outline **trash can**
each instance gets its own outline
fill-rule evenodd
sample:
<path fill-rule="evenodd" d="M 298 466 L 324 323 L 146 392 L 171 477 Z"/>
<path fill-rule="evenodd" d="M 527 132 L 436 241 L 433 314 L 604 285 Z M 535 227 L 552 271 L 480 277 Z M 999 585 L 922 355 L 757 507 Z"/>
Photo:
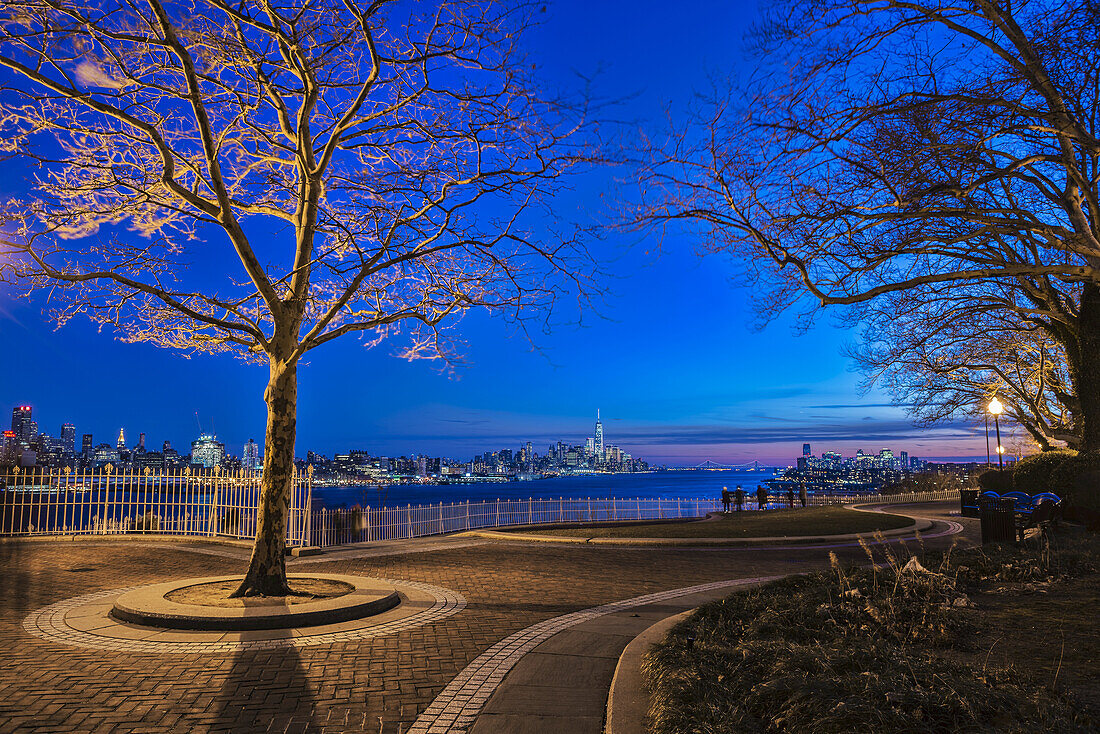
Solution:
<path fill-rule="evenodd" d="M 975 489 L 962 489 L 960 492 L 960 514 L 965 517 L 979 517 L 978 506 L 978 500 L 979 490 Z"/>
<path fill-rule="evenodd" d="M 979 510 L 982 544 L 1015 541 L 1015 501 L 1011 498 L 996 498 L 983 496 L 979 498 Z"/>

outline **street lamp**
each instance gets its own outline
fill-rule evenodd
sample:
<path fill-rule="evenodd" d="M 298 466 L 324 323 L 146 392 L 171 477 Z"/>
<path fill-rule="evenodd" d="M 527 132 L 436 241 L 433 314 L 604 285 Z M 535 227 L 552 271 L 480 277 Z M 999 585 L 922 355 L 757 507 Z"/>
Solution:
<path fill-rule="evenodd" d="M 997 449 L 999 465 L 999 469 L 1003 471 L 1003 460 L 1004 448 L 1001 443 L 1001 439 L 999 431 L 999 415 L 1005 410 L 1003 405 L 995 396 L 988 405 L 988 410 L 994 417 L 995 421 L 997 444 Z"/>

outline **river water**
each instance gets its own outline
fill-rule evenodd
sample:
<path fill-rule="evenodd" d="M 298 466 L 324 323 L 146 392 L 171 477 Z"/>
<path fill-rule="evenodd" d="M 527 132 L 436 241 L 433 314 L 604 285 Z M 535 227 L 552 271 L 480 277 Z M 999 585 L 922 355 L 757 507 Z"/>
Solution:
<path fill-rule="evenodd" d="M 667 471 L 648 473 L 572 476 L 528 481 L 516 481 L 501 483 L 487 482 L 441 485 L 413 485 L 329 487 L 313 487 L 313 506 L 329 508 L 359 506 L 384 507 L 505 499 L 596 498 L 619 498 L 720 499 L 723 486 L 733 490 L 739 485 L 748 492 L 754 492 L 757 486 L 775 477 L 771 471 L 699 470 L 695 471 Z"/>

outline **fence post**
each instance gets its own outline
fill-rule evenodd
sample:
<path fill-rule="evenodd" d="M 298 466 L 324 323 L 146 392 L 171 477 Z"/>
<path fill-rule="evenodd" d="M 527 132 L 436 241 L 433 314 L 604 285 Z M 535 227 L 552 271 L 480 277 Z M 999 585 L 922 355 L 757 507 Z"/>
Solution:
<path fill-rule="evenodd" d="M 305 535 L 305 545 L 312 545 L 312 474 L 308 475 L 306 486 L 307 491 L 306 500 Z M 259 500 L 259 495 L 257 492 L 257 504 Z"/>

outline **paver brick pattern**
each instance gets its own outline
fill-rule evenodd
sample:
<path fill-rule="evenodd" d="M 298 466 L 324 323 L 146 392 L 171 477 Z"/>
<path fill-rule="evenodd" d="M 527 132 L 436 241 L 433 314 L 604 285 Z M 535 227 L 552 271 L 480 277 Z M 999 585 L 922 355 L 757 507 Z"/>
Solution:
<path fill-rule="evenodd" d="M 790 573 L 825 566 L 828 552 L 820 549 L 755 552 L 667 549 L 594 548 L 492 543 L 421 553 L 358 558 L 309 564 L 310 570 L 414 581 L 456 590 L 469 601 L 465 610 L 437 622 L 387 636 L 308 647 L 160 656 L 143 653 L 84 649 L 46 641 L 24 632 L 21 621 L 34 610 L 79 595 L 194 576 L 210 576 L 244 571 L 245 559 L 172 548 L 106 541 L 0 543 L 0 637 L 5 655 L 0 656 L 0 731 L 110 732 L 244 731 L 251 732 L 361 732 L 403 734 L 453 677 L 493 644 L 539 621 L 610 602 L 681 587 L 729 579 Z M 841 552 L 858 561 L 862 551 L 850 547 Z"/>

